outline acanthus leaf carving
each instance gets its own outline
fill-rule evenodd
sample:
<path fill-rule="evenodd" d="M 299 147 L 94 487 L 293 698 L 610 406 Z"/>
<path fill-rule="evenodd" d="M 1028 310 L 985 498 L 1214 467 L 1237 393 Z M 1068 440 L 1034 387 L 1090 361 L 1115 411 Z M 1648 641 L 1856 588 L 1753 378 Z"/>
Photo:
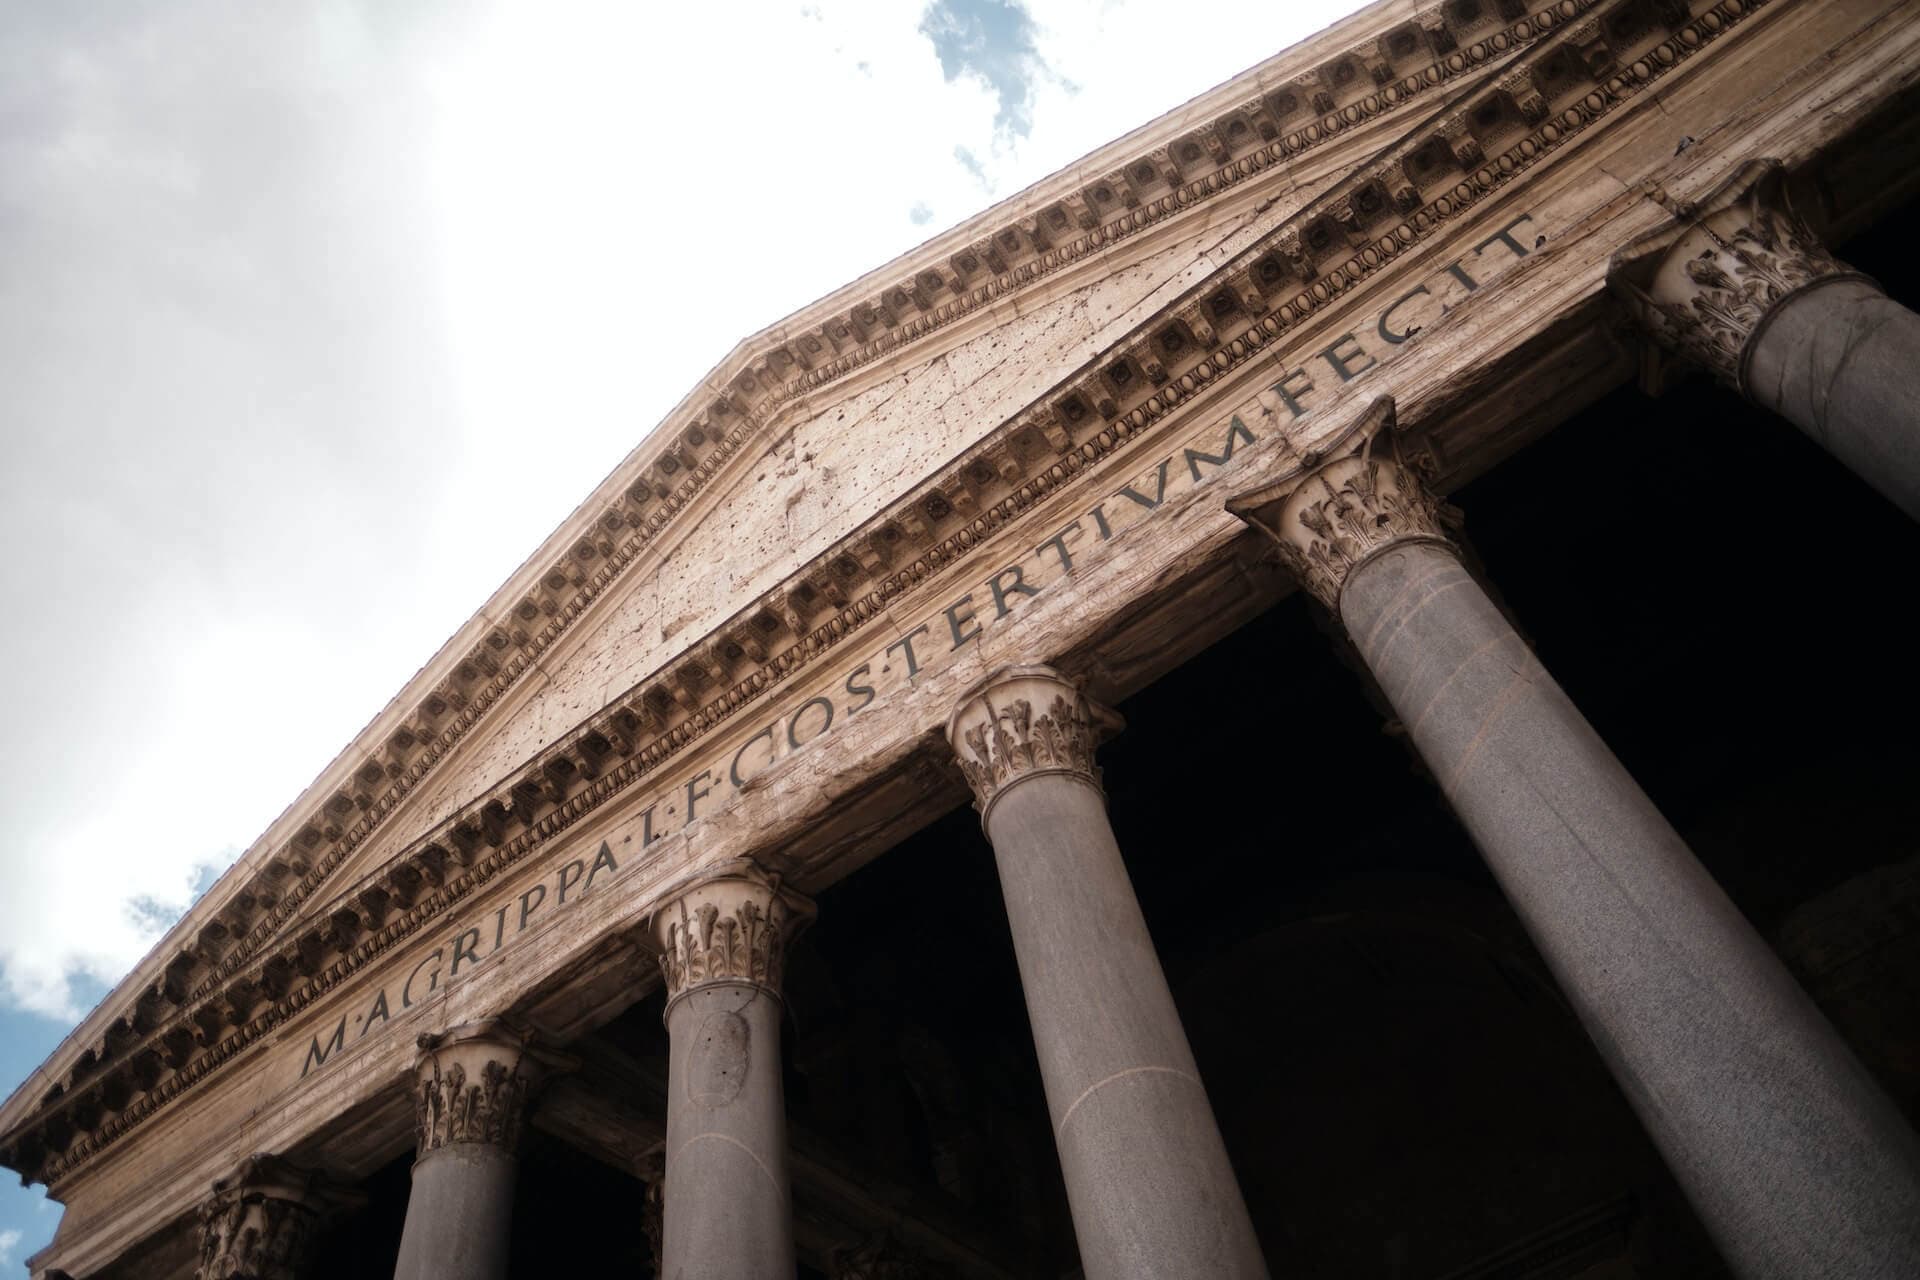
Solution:
<path fill-rule="evenodd" d="M 984 816 L 996 798 L 1019 779 L 1041 773 L 1062 773 L 1079 776 L 1098 787 L 1100 775 L 1093 756 L 1102 731 L 1119 727 L 1118 716 L 1086 699 L 1074 685 L 1049 668 L 1036 665 L 1002 667 L 964 696 L 949 722 L 948 735 L 958 763 Z"/>
<path fill-rule="evenodd" d="M 526 1035 L 500 1020 L 487 1020 L 420 1037 L 421 1052 L 415 1096 L 417 1154 L 420 1158 L 447 1145 L 480 1144 L 515 1152 L 524 1128 L 529 1097 L 550 1072 L 572 1068 L 571 1058 L 535 1046 Z"/>
<path fill-rule="evenodd" d="M 363 1194 L 335 1184 L 321 1174 L 270 1155 L 258 1154 L 248 1157 L 234 1174 L 215 1183 L 211 1197 L 200 1207 L 201 1245 L 195 1280 L 295 1280 L 305 1272 L 313 1253 L 318 1228 L 327 1216 L 363 1204 Z"/>
<path fill-rule="evenodd" d="M 1228 509 L 1266 534 L 1275 544 L 1281 561 L 1308 592 L 1338 617 L 1341 591 L 1354 569 L 1392 545 L 1408 542 L 1451 543 L 1449 529 L 1458 524 L 1458 514 L 1439 500 L 1413 464 L 1403 458 L 1397 439 L 1393 397 L 1378 397 L 1356 424 L 1357 446 L 1271 484 L 1228 500 Z"/>
<path fill-rule="evenodd" d="M 717 983 L 746 984 L 776 995 L 780 994 L 785 945 L 812 914 L 811 902 L 782 887 L 777 878 L 750 862 L 730 863 L 675 895 L 655 911 L 654 929 L 658 958 L 670 1002 L 689 991 Z"/>
<path fill-rule="evenodd" d="M 1794 208 L 1787 193 L 1783 166 L 1776 160 L 1761 160 L 1742 167 L 1729 181 L 1696 205 L 1679 205 L 1655 196 L 1689 222 L 1675 235 L 1671 229 L 1654 234 L 1651 254 L 1645 240 L 1617 254 L 1611 280 L 1641 324 L 1660 344 L 1706 369 L 1723 383 L 1744 394 L 1746 360 L 1771 314 L 1782 302 L 1810 286 L 1831 281 L 1867 279 L 1833 256 Z"/>

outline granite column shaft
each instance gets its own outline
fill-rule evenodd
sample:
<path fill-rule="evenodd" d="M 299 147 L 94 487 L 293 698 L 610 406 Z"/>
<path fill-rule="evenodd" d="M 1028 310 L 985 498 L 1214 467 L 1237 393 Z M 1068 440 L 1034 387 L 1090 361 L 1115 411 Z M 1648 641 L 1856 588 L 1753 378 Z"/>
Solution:
<path fill-rule="evenodd" d="M 1417 478 L 1393 459 L 1355 454 L 1318 467 L 1285 494 L 1247 494 L 1232 507 L 1280 540 L 1284 557 L 1337 616 L 1517 912 L 1610 1068 L 1727 1258 L 1748 1279 L 1920 1275 L 1920 1157 L 1910 1128 L 1768 947 L 1703 868 L 1459 560 Z"/>
<path fill-rule="evenodd" d="M 1920 317 L 1861 277 L 1843 277 L 1800 291 L 1778 305 L 1751 344 L 1742 384 L 1755 402 L 1784 416 L 1909 515 L 1920 520 Z"/>
<path fill-rule="evenodd" d="M 1611 278 L 1631 309 L 1658 343 L 1696 363 L 1753 402 L 1786 418 L 1911 516 L 1920 519 L 1920 316 L 1887 296 L 1874 282 L 1833 256 L 1792 205 L 1783 168 L 1771 160 L 1746 165 L 1696 207 L 1683 225 L 1656 233 L 1619 254 Z"/>
<path fill-rule="evenodd" d="M 664 1195 L 663 1274 L 682 1280 L 767 1280 L 796 1274 L 782 1077 L 780 985 L 784 947 L 791 936 L 812 914 L 812 905 L 750 864 L 731 864 L 723 873 L 708 877 L 667 902 L 654 916 L 654 931 L 667 984 L 670 1052 Z"/>
<path fill-rule="evenodd" d="M 975 790 L 996 859 L 1083 1266 L 1089 1280 L 1168 1276 L 1253 1277 L 1267 1274 L 1241 1193 L 1113 832 L 1091 760 L 1098 711 L 1069 683 L 1045 666 L 1003 668 L 965 696 L 948 732 Z"/>
<path fill-rule="evenodd" d="M 396 1280 L 500 1280 L 507 1275 L 519 1143 L 530 1095 L 552 1070 L 570 1065 L 563 1056 L 538 1049 L 506 1024 L 491 1020 L 457 1027 L 444 1034 L 423 1036 L 416 1095 L 417 1151 L 395 1275 Z"/>

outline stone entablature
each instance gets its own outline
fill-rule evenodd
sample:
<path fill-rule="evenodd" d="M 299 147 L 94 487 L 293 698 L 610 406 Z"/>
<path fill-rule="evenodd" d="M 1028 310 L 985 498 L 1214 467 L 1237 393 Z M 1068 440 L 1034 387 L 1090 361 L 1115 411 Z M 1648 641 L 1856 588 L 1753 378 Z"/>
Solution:
<path fill-rule="evenodd" d="M 1519 61 L 1441 118 L 1412 131 L 1373 166 L 1338 183 L 1040 401 L 997 431 L 946 472 L 923 484 L 795 577 L 737 614 L 660 677 L 651 678 L 537 758 L 476 805 L 335 902 L 316 923 L 270 952 L 255 948 L 273 926 L 263 923 L 184 995 L 192 1017 L 144 1037 L 130 1018 L 121 1062 L 144 1062 L 158 1089 L 130 1077 L 128 1116 L 108 1119 L 109 1105 L 55 1108 L 107 1119 L 100 1133 L 39 1168 L 53 1178 L 222 1062 L 349 969 L 437 914 L 461 883 L 474 884 L 572 822 L 831 649 L 991 532 L 1263 352 L 1280 336 L 1307 323 L 1403 253 L 1442 233 L 1458 218 L 1743 19 L 1758 6 L 1749 0 L 1725 0 L 1675 29 L 1645 18 L 1650 6 L 1631 2 L 1603 6 L 1605 20 L 1571 22 L 1587 10 L 1564 0 L 1538 25 L 1547 32 Z M 1516 220 L 1498 228 L 1479 248 L 1525 256 Z M 521 649 L 492 677 L 497 686 L 531 661 Z M 614 579 L 608 563 L 587 578 L 598 592 Z M 1350 354 L 1332 367 L 1344 382 L 1358 360 Z M 684 481 L 673 500 L 691 503 L 696 488 Z M 162 1007 L 173 996 L 150 990 L 145 998 Z M 820 612 L 802 610 L 810 592 Z"/>

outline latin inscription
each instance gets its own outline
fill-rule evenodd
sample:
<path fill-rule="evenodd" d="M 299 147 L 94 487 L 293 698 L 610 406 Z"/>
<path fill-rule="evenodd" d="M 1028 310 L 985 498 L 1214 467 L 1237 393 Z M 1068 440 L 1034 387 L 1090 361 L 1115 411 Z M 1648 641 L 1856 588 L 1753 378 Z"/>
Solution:
<path fill-rule="evenodd" d="M 777 761 L 826 736 L 868 708 L 888 688 L 915 683 L 996 626 L 1014 617 L 1178 493 L 1210 482 L 1266 434 L 1278 433 L 1311 413 L 1317 399 L 1376 370 L 1424 326 L 1511 263 L 1529 255 L 1524 228 L 1533 220 L 1523 213 L 1477 245 L 1471 254 L 1396 298 L 1361 328 L 1341 335 L 1298 363 L 1277 359 L 1278 377 L 1251 401 L 1115 489 L 1025 552 L 878 647 L 830 687 L 766 722 L 728 754 L 713 757 L 662 790 L 637 814 L 639 846 L 617 856 L 609 844 L 574 858 L 478 923 L 455 930 L 410 969 L 311 1039 L 301 1070 L 302 1078 L 419 1002 L 490 963 L 534 922 L 556 915 L 621 874 L 621 859 L 644 855 L 648 846 L 719 811 Z"/>
<path fill-rule="evenodd" d="M 594 853 L 575 857 L 478 922 L 453 931 L 403 975 L 397 975 L 375 991 L 362 1010 L 343 1012 L 337 1023 L 312 1037 L 300 1073 L 302 1078 L 321 1067 L 344 1048 L 385 1027 L 389 1020 L 470 974 L 512 945 L 535 919 L 562 912 L 621 874 L 622 867 L 609 842 L 602 841 Z"/>

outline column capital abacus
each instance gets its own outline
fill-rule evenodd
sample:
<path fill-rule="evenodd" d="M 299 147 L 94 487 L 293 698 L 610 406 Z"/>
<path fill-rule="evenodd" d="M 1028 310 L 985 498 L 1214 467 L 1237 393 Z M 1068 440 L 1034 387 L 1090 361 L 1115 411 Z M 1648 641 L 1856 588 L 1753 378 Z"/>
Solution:
<path fill-rule="evenodd" d="M 816 914 L 811 900 L 781 884 L 779 877 L 748 859 L 728 862 L 673 890 L 651 914 L 651 933 L 666 986 L 669 1010 L 682 996 L 703 988 L 722 984 L 752 987 L 781 999 L 785 946 Z"/>
<path fill-rule="evenodd" d="M 445 1031 L 420 1035 L 416 1093 L 416 1158 L 423 1158 L 441 1148 L 464 1144 L 483 1145 L 514 1154 L 524 1127 L 529 1097 L 550 1075 L 572 1069 L 577 1063 L 569 1056 L 538 1045 L 530 1034 L 503 1019 L 492 1018 L 455 1026 Z"/>
<path fill-rule="evenodd" d="M 1086 698 L 1077 684 L 1047 665 L 1019 664 L 997 668 L 963 694 L 947 722 L 947 739 L 974 794 L 984 829 L 993 803 L 1016 783 L 1035 776 L 1070 774 L 1100 789 L 1100 772 L 1093 759 L 1098 740 L 1124 727 L 1119 714 Z"/>
<path fill-rule="evenodd" d="M 366 1201 L 363 1192 L 337 1184 L 319 1171 L 307 1169 L 270 1154 L 258 1153 L 248 1156 L 234 1173 L 214 1182 L 211 1197 L 201 1206 L 202 1246 L 195 1280 L 295 1280 L 303 1274 L 312 1254 L 317 1226 L 330 1214 L 357 1208 Z"/>
<path fill-rule="evenodd" d="M 1705 368 L 1723 383 L 1751 399 L 1747 371 L 1752 352 L 1769 321 L 1783 303 L 1806 290 L 1839 281 L 1872 281 L 1833 256 L 1793 206 L 1783 165 L 1776 159 L 1747 162 L 1701 200 L 1681 203 L 1657 192 L 1652 198 L 1675 214 L 1675 222 L 1636 240 L 1614 255 L 1608 281 L 1644 329 L 1663 347 Z"/>
<path fill-rule="evenodd" d="M 1457 521 L 1456 513 L 1437 498 L 1411 464 L 1402 459 L 1396 436 L 1395 406 L 1391 395 L 1374 399 L 1351 431 L 1336 442 L 1335 457 L 1322 461 L 1319 455 L 1307 455 L 1300 470 L 1227 500 L 1227 509 L 1269 537 L 1277 546 L 1281 560 L 1308 592 L 1340 618 L 1340 594 L 1355 569 L 1393 546 L 1414 541 L 1454 546 L 1449 530 Z"/>

